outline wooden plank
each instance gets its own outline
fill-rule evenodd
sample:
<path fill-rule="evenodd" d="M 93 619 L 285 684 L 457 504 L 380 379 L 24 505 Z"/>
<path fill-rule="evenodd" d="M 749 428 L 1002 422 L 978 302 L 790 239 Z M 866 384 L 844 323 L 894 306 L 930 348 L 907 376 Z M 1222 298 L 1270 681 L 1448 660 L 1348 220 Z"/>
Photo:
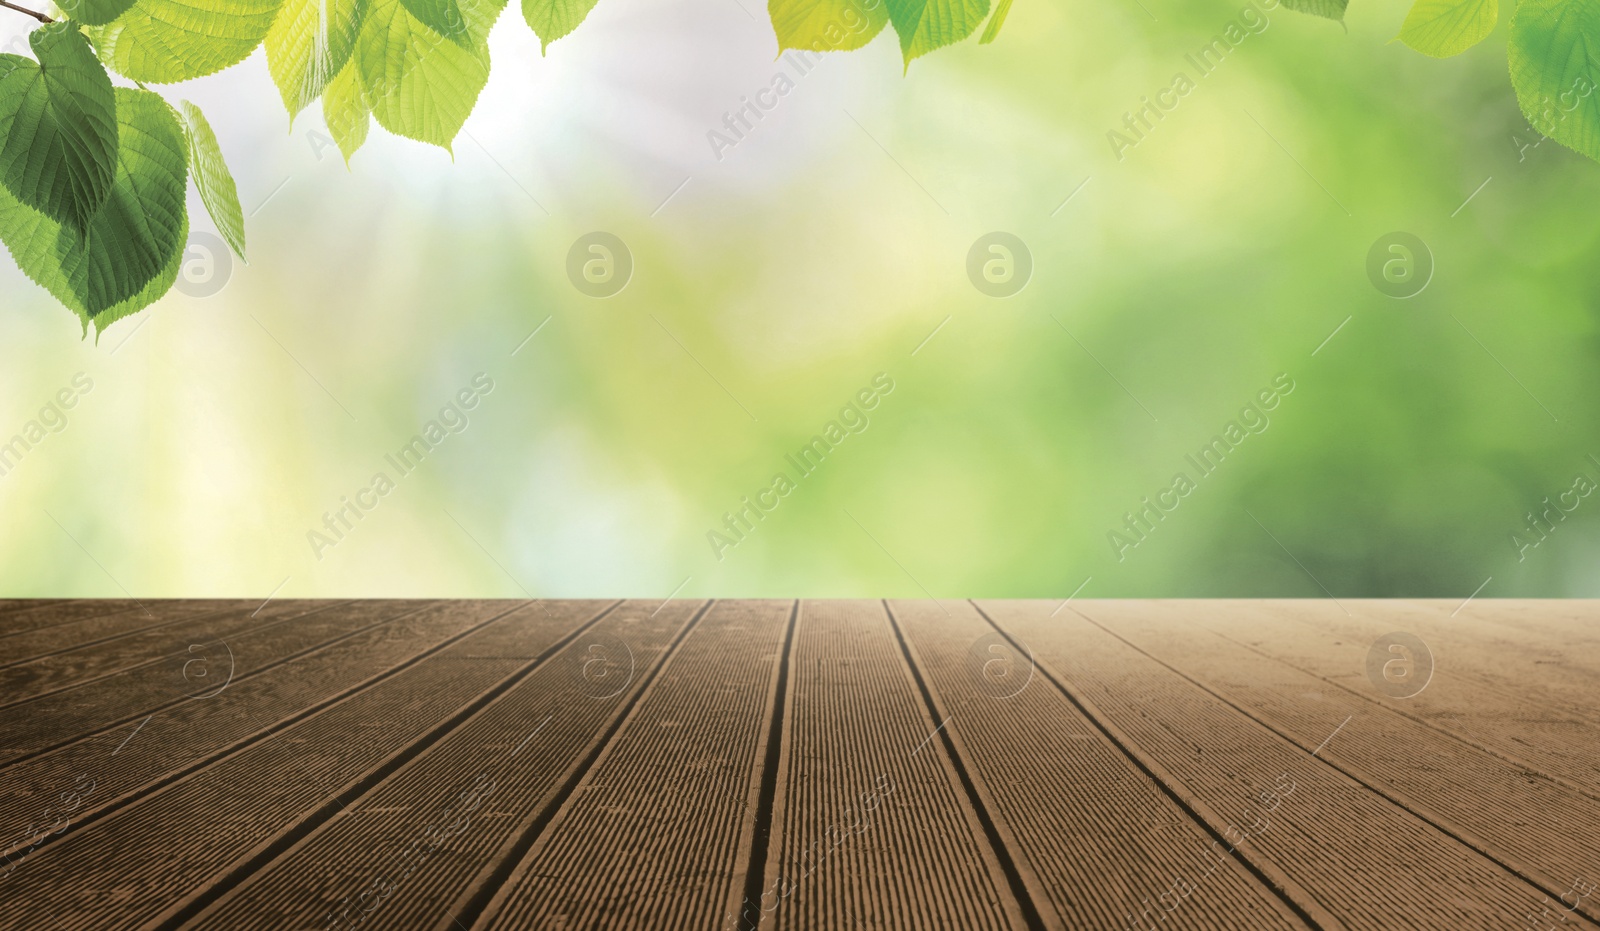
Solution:
<path fill-rule="evenodd" d="M 0 824 L 22 824 L 49 806 L 60 785 L 71 786 L 79 774 L 90 773 L 95 789 L 72 814 L 73 823 L 83 826 L 135 802 L 166 783 L 274 733 L 284 722 L 340 701 L 390 674 L 392 669 L 438 649 L 441 644 L 485 625 L 506 607 L 495 603 L 451 603 L 417 609 L 386 629 L 372 628 L 328 651 L 196 697 L 135 721 L 70 743 L 59 749 L 8 767 L 4 774 L 5 793 L 0 796 Z M 26 848 L 9 836 L 0 844 L 0 852 L 14 854 Z"/>
<path fill-rule="evenodd" d="M 1215 929 L 1218 915 L 1233 916 L 1246 926 L 1265 930 L 1313 927 L 1236 859 L 1208 857 L 1214 842 L 1226 842 L 1219 824 L 1214 832 L 1178 798 L 1174 798 L 1032 666 L 1030 654 L 1006 641 L 969 603 L 893 602 L 889 607 L 916 666 L 934 698 L 937 711 L 985 809 L 994 814 L 1013 857 L 1022 866 L 1046 924 L 1058 928 L 1110 928 L 1160 924 L 1172 928 Z"/>
<path fill-rule="evenodd" d="M 1355 929 L 1393 927 L 1396 915 L 1405 915 L 1409 929 L 1503 929 L 1519 922 L 1545 896 L 1539 889 L 1274 733 L 1075 614 L 1094 615 L 1095 602 L 1083 602 L 1049 620 L 1045 602 L 988 605 L 996 625 L 1030 645 L 1041 668 L 1092 715 L 1118 729 L 1182 789 L 1225 813 L 1247 839 L 1237 849 L 1246 859 L 1289 875 L 1316 899 L 1302 909 L 1322 908 L 1329 916 L 1318 924 Z M 1600 926 L 1576 914 L 1567 920 L 1568 928 L 1596 928 Z M 1326 721 L 1326 735 L 1337 738 L 1338 717 Z"/>
<path fill-rule="evenodd" d="M 1600 796 L 1531 776 L 1528 770 L 1392 711 L 1381 701 L 1369 701 L 1354 692 L 1326 690 L 1324 681 L 1176 617 L 1170 607 L 1134 602 L 1095 605 L 1092 622 L 1310 752 L 1323 738 L 1327 720 L 1343 713 L 1349 720 L 1319 758 L 1385 798 L 1491 858 L 1556 900 L 1571 887 L 1575 864 L 1600 863 Z M 1593 903 L 1581 903 L 1591 918 L 1600 918 Z M 1200 605 L 1193 612 L 1208 615 L 1216 610 Z"/>
<path fill-rule="evenodd" d="M 1600 726 L 1594 696 L 1600 663 L 1568 644 L 1544 641 L 1539 636 L 1511 631 L 1483 621 L 1474 615 L 1478 602 L 1451 618 L 1443 604 L 1423 605 L 1382 602 L 1344 602 L 1344 609 L 1323 600 L 1243 605 L 1250 616 L 1288 618 L 1335 634 L 1357 645 L 1364 653 L 1377 638 L 1395 631 L 1409 631 L 1422 638 L 1436 657 L 1436 672 L 1442 660 L 1459 675 L 1476 680 L 1479 686 L 1537 703 L 1554 712 L 1577 716 Z"/>
<path fill-rule="evenodd" d="M 1494 675 L 1492 667 L 1463 673 L 1463 641 L 1453 640 L 1423 691 L 1399 701 L 1378 692 L 1365 669 L 1371 642 L 1289 620 L 1289 616 L 1253 605 L 1215 605 L 1201 602 L 1180 609 L 1217 636 L 1244 649 L 1250 649 L 1318 678 L 1324 685 L 1314 690 L 1330 698 L 1339 694 L 1351 696 L 1493 754 L 1533 774 L 1587 793 L 1600 786 L 1600 747 L 1594 742 L 1595 724 L 1515 694 L 1509 681 L 1497 688 L 1483 681 L 1482 675 Z M 1171 611 L 1174 607 L 1162 603 L 1154 610 Z"/>
<path fill-rule="evenodd" d="M 22 859 L 8 881 L 9 919 L 23 927 L 48 926 L 66 931 L 170 925 L 178 913 L 216 884 L 247 874 L 288 847 L 470 715 L 474 705 L 508 685 L 606 607 L 592 603 L 536 603 L 517 607 L 494 603 L 462 606 L 487 622 L 355 693 L 289 722 L 266 737 L 184 776 L 106 817 L 62 834 Z"/>
<path fill-rule="evenodd" d="M 1444 617 L 1465 617 L 1489 622 L 1510 631 L 1515 635 L 1535 634 L 1550 642 L 1570 647 L 1572 652 L 1594 665 L 1592 651 L 1600 646 L 1600 599 L 1512 599 L 1476 598 L 1468 602 L 1459 603 L 1430 601 L 1425 603 L 1437 608 Z"/>
<path fill-rule="evenodd" d="M 134 633 L 149 630 L 203 617 L 240 606 L 242 602 L 217 600 L 213 601 L 174 601 L 148 602 L 145 607 L 82 619 L 12 635 L 1 640 L 0 669 L 21 664 L 26 661 L 110 641 Z"/>
<path fill-rule="evenodd" d="M 626 602 L 573 640 L 559 654 L 527 666 L 487 703 L 421 749 L 406 764 L 343 804 L 340 811 L 236 885 L 180 904 L 175 911 L 192 919 L 188 927 L 344 929 L 366 922 L 396 928 L 448 927 L 461 920 L 448 905 L 459 896 L 469 897 L 518 846 L 533 825 L 545 823 L 670 652 L 708 605 L 691 603 Z M 431 836 L 427 827 L 441 818 L 454 830 Z"/>
<path fill-rule="evenodd" d="M 1594 650 L 1595 640 L 1580 623 L 1564 634 L 1544 631 L 1532 626 L 1509 623 L 1509 619 L 1523 613 L 1531 602 L 1519 601 L 1476 600 L 1452 617 L 1450 613 L 1458 606 L 1434 601 L 1429 606 L 1434 610 L 1418 612 L 1416 621 L 1420 635 L 1448 643 L 1467 641 L 1471 645 L 1464 658 L 1476 668 L 1485 667 L 1517 680 L 1513 690 L 1524 693 L 1546 690 L 1576 712 L 1598 722 L 1595 684 L 1600 678 L 1600 658 Z M 1390 613 L 1381 602 L 1370 612 L 1362 612 L 1388 621 Z M 1595 618 L 1597 605 L 1590 602 L 1577 609 Z"/>
<path fill-rule="evenodd" d="M 164 600 L 147 602 L 128 610 L 79 618 L 37 629 L 6 635 L 0 642 L 4 651 L 0 669 L 38 658 L 111 641 L 127 635 L 206 617 L 245 604 L 236 600 Z"/>
<path fill-rule="evenodd" d="M 131 599 L 110 600 L 89 599 L 52 602 L 24 603 L 17 610 L 0 617 L 0 645 L 6 638 L 14 635 L 87 618 L 103 616 L 129 611 L 145 611 L 141 604 Z"/>
<path fill-rule="evenodd" d="M 792 653 L 770 838 L 761 887 L 738 920 L 721 928 L 748 927 L 756 912 L 763 928 L 1022 928 L 1027 920 L 937 734 L 939 725 L 921 698 L 881 603 L 808 601 L 802 604 Z"/>
<path fill-rule="evenodd" d="M 358 605 L 333 608 L 221 644 L 179 654 L 179 659 L 203 663 L 209 675 L 184 677 L 184 666 L 175 661 L 146 666 L 22 704 L 0 724 L 7 745 L 0 768 L 1 800 L 8 800 L 29 785 L 58 785 L 62 770 L 93 759 L 101 751 L 100 742 L 119 742 L 138 725 L 140 736 L 154 736 L 170 726 L 185 735 L 174 749 L 173 765 L 206 747 L 224 747 L 253 726 L 265 728 L 339 691 L 459 632 L 466 616 L 457 609 L 439 610 L 432 601 L 363 601 Z M 124 787 L 143 784 L 131 773 L 119 773 L 113 782 Z M 273 679 L 256 684 L 254 676 L 275 671 Z M 188 703 L 196 706 L 174 716 L 173 709 Z M 52 753 L 76 744 L 74 753 Z M 5 824 L 5 806 L 0 805 L 0 824 Z M 17 769 L 25 761 L 36 761 L 33 767 Z M 225 701 L 215 701 L 224 693 L 234 693 Z M 322 651 L 329 645 L 339 645 L 338 651 Z M 157 768 L 145 777 L 164 774 Z"/>
<path fill-rule="evenodd" d="M 1424 618 L 1419 632 L 1435 659 L 1428 686 L 1396 710 L 1514 761 L 1528 761 L 1530 767 L 1577 785 L 1600 785 L 1600 721 L 1592 688 L 1569 699 L 1529 687 L 1541 668 L 1536 662 L 1515 662 L 1507 648 L 1485 649 L 1475 633 L 1431 627 Z M 1393 616 L 1365 617 L 1365 612 L 1354 621 L 1337 610 L 1307 622 L 1318 613 L 1299 602 L 1281 606 L 1246 603 L 1204 614 L 1213 630 L 1221 619 L 1229 619 L 1224 635 L 1273 654 L 1361 694 L 1374 694 L 1365 665 L 1374 642 L 1387 633 L 1418 628 L 1417 614 L 1399 607 Z M 1489 713 L 1498 713 L 1516 726 L 1484 725 L 1495 720 Z"/>
<path fill-rule="evenodd" d="M 30 610 L 57 604 L 65 603 L 68 599 L 0 599 L 0 615 L 8 615 L 21 611 Z M 3 630 L 4 621 L 0 619 L 0 630 Z"/>
<path fill-rule="evenodd" d="M 0 669 L 0 708 L 5 708 L 58 691 L 149 664 L 161 663 L 186 651 L 192 645 L 227 639 L 247 631 L 295 619 L 330 606 L 329 602 L 285 601 L 271 603 L 253 615 L 256 605 L 186 617 L 127 634 L 110 641 L 55 653 Z"/>
<path fill-rule="evenodd" d="M 275 624 L 219 640 L 190 645 L 156 663 L 148 663 L 119 673 L 24 702 L 0 719 L 0 768 L 118 726 L 142 720 L 146 715 L 236 686 L 253 675 L 303 653 L 400 616 L 429 607 L 433 603 L 409 601 L 369 601 L 351 605 L 333 605 L 293 619 L 292 623 Z"/>
<path fill-rule="evenodd" d="M 735 909 L 744 892 L 769 735 L 794 606 L 777 601 L 718 602 L 682 645 L 558 813 L 501 885 L 474 928 L 716 928 Z"/>
<path fill-rule="evenodd" d="M 0 768 L 86 736 L 197 696 L 204 696 L 295 654 L 393 616 L 417 604 L 412 601 L 368 601 L 356 606 L 328 605 L 297 618 L 294 624 L 274 624 L 213 640 L 192 641 L 159 659 L 13 703 L 0 720 Z M 182 642 L 185 628 L 170 632 Z"/>

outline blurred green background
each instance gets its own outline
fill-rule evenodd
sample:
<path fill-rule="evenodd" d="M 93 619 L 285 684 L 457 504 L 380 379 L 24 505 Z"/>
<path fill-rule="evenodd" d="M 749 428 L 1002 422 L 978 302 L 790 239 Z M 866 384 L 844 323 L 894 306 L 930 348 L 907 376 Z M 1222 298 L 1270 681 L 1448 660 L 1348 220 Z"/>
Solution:
<path fill-rule="evenodd" d="M 719 160 L 706 134 L 783 69 L 765 12 L 749 0 L 603 0 L 587 23 L 543 58 L 526 26 L 509 13 L 493 34 L 494 74 L 452 155 L 379 133 L 347 170 L 314 109 L 289 126 L 260 58 L 176 91 L 210 113 L 246 203 L 251 262 L 225 270 L 196 254 L 184 288 L 95 341 L 8 261 L 0 264 L 0 442 L 18 432 L 80 371 L 95 385 L 0 481 L 0 594 L 7 596 L 793 596 L 1432 596 L 1600 596 L 1600 497 L 1589 497 L 1521 554 L 1511 535 L 1582 474 L 1600 482 L 1597 314 L 1600 168 L 1527 130 L 1506 77 L 1504 31 L 1456 60 L 1432 61 L 1391 41 L 1407 8 L 1398 0 L 1353 0 L 1346 26 L 1276 9 L 1208 75 L 1187 61 L 1246 9 L 1237 2 L 1018 0 L 996 45 L 963 44 L 902 67 L 892 36 L 823 60 Z M 627 288 L 604 300 L 582 294 L 567 277 L 568 249 L 591 230 L 620 236 L 634 258 Z M 1420 236 L 1436 266 L 1425 290 L 1403 301 L 1383 294 L 1367 275 L 1368 250 L 1392 230 Z M 968 249 L 991 230 L 1019 236 L 1033 256 L 1031 281 L 1011 298 L 985 296 L 967 277 Z M 387 460 L 481 372 L 494 383 L 469 420 L 404 477 Z M 896 386 L 810 476 L 787 462 L 880 372 Z M 1209 476 L 1187 461 L 1281 373 L 1296 386 Z M 1106 135 L 1183 71 L 1196 86 L 1120 161 Z M 1121 559 L 1108 535 L 1182 471 L 1196 488 Z M 784 471 L 796 487 L 736 545 L 717 553 L 707 535 Z M 307 536 L 381 471 L 395 486 L 330 549 Z"/>

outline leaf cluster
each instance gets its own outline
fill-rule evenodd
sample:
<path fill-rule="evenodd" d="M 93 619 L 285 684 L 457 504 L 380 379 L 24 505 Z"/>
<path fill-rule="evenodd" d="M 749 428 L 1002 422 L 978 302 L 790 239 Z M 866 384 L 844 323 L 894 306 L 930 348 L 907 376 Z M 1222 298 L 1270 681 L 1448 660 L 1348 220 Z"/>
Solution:
<path fill-rule="evenodd" d="M 21 270 L 97 331 L 152 304 L 173 286 L 182 267 L 189 230 L 187 194 L 191 180 L 228 246 L 245 258 L 244 215 L 217 137 L 198 107 L 184 100 L 175 108 L 148 87 L 194 80 L 233 66 L 264 46 L 270 74 L 291 118 L 320 99 L 328 128 L 347 160 L 366 142 L 373 121 L 394 134 L 449 149 L 489 80 L 488 36 L 508 0 L 60 0 L 61 22 L 9 2 L 5 7 L 41 20 L 30 36 L 32 56 L 0 54 L 0 236 Z M 772 0 L 773 20 L 783 42 L 826 49 L 858 47 L 893 21 L 907 61 L 970 35 L 989 13 L 989 0 Z M 545 49 L 581 25 L 598 0 L 521 0 L 523 16 Z M 983 41 L 993 40 L 1011 0 L 1000 0 Z M 115 86 L 114 76 L 135 86 Z"/>
<path fill-rule="evenodd" d="M 187 100 L 176 108 L 147 87 L 193 80 L 238 64 L 264 45 L 269 71 L 291 118 L 320 99 L 326 124 L 347 160 L 366 142 L 373 121 L 394 134 L 449 149 L 475 105 L 491 71 L 487 38 L 508 0 L 60 0 L 63 21 L 32 13 L 43 24 L 28 37 L 33 57 L 0 53 L 0 237 L 24 272 L 97 331 L 153 303 L 173 286 L 181 269 L 189 227 L 186 200 L 190 181 L 228 245 L 243 259 L 247 240 L 236 187 L 206 116 Z M 1521 106 L 1535 130 L 1600 161 L 1600 74 L 1600 0 L 1515 0 L 1508 50 L 1511 77 Z M 891 26 L 906 66 L 922 55 L 967 39 L 983 26 L 980 45 L 995 41 L 1013 0 L 769 0 L 769 13 L 780 50 L 845 51 L 860 48 Z M 1485 39 L 1496 27 L 1499 0 L 1416 0 L 1397 38 L 1412 48 L 1435 57 L 1457 55 Z M 544 50 L 579 27 L 598 0 L 521 0 L 522 14 Z M 1289 9 L 1342 21 L 1347 0 L 1281 0 Z M 134 87 L 113 85 L 118 75 Z"/>
<path fill-rule="evenodd" d="M 1600 0 L 1516 0 L 1510 19 L 1507 56 L 1511 81 L 1521 110 L 1535 131 L 1595 160 L 1600 160 L 1600 99 L 1594 95 L 1600 83 Z M 1458 55 L 1486 40 L 1494 31 L 1499 21 L 1499 0 L 1415 0 L 1396 38 L 1416 51 L 1439 59 Z"/>
<path fill-rule="evenodd" d="M 148 305 L 175 283 L 188 234 L 186 199 L 191 164 L 202 199 L 234 248 L 244 254 L 243 219 L 232 178 L 225 167 L 216 138 L 199 109 L 185 102 L 181 116 L 161 96 L 142 88 L 115 87 L 80 26 L 70 21 L 46 23 L 29 36 L 36 60 L 17 55 L 0 55 L 0 236 L 23 271 L 80 317 L 86 330 L 92 321 L 99 329 Z"/>

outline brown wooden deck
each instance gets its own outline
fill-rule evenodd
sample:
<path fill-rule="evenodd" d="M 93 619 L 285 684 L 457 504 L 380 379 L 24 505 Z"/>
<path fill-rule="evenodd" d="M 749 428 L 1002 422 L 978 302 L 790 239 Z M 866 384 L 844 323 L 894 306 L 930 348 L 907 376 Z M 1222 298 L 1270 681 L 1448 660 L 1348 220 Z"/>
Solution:
<path fill-rule="evenodd" d="M 0 929 L 401 929 L 780 928 L 1431 929 L 1600 929 L 1600 603 L 1272 601 L 879 602 L 875 601 L 157 602 L 0 600 Z"/>

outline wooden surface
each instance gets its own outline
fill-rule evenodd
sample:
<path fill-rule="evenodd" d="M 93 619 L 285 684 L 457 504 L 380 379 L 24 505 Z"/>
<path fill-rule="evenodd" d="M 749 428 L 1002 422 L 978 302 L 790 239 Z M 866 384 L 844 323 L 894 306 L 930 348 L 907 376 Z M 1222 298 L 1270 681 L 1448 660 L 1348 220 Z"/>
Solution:
<path fill-rule="evenodd" d="M 139 602 L 0 600 L 0 929 L 427 929 L 752 928 L 1597 929 L 1600 922 L 1600 604 L 1581 602 L 1272 601 L 808 602 Z M 1420 639 L 1425 655 L 1388 650 L 1395 631 Z"/>

